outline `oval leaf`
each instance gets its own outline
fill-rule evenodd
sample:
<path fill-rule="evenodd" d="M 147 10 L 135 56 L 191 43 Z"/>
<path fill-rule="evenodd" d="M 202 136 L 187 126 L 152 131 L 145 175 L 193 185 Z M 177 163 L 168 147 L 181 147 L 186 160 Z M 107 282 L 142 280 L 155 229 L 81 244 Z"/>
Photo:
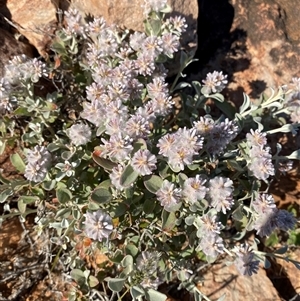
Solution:
<path fill-rule="evenodd" d="M 28 204 L 33 203 L 39 200 L 39 197 L 35 196 L 20 196 L 19 199 L 20 202 L 21 200 L 24 204 Z"/>
<path fill-rule="evenodd" d="M 77 282 L 80 283 L 85 282 L 85 277 L 83 271 L 82 271 L 79 269 L 73 269 L 70 273 L 70 274 L 72 278 L 73 279 Z"/>
<path fill-rule="evenodd" d="M 135 171 L 133 169 L 131 165 L 128 165 L 123 172 L 120 179 L 120 184 L 125 187 L 128 187 L 132 185 L 136 180 L 139 174 Z"/>
<path fill-rule="evenodd" d="M 117 166 L 117 164 L 109 160 L 98 156 L 94 153 L 93 153 L 92 157 L 95 162 L 100 166 L 107 170 L 111 171 L 113 168 Z"/>
<path fill-rule="evenodd" d="M 7 199 L 9 196 L 13 195 L 13 190 L 11 189 L 7 189 L 3 191 L 0 193 L 0 203 L 4 203 Z"/>
<path fill-rule="evenodd" d="M 167 300 L 167 296 L 166 295 L 159 292 L 153 289 L 147 289 L 145 293 L 146 299 L 149 301 L 165 301 Z"/>
<path fill-rule="evenodd" d="M 26 206 L 27 206 L 22 200 L 22 199 L 18 201 L 18 208 L 21 214 L 24 214 L 26 211 Z"/>
<path fill-rule="evenodd" d="M 112 198 L 112 196 L 108 189 L 100 187 L 94 190 L 91 195 L 91 199 L 96 202 L 101 204 L 109 202 Z"/>
<path fill-rule="evenodd" d="M 163 230 L 169 232 L 175 227 L 177 218 L 174 212 L 168 212 L 165 210 L 163 210 L 162 215 L 162 226 Z"/>
<path fill-rule="evenodd" d="M 95 276 L 91 275 L 88 280 L 90 288 L 91 287 L 96 287 L 99 283 L 99 281 Z"/>
<path fill-rule="evenodd" d="M 58 188 L 56 192 L 56 196 L 58 200 L 61 204 L 64 204 L 72 199 L 72 193 L 66 188 Z"/>
<path fill-rule="evenodd" d="M 133 301 L 134 300 L 141 297 L 145 295 L 144 289 L 142 287 L 136 286 L 134 286 L 130 288 L 130 292 L 132 297 L 133 297 Z"/>
<path fill-rule="evenodd" d="M 10 157 L 11 162 L 13 165 L 19 172 L 24 173 L 25 171 L 26 166 L 24 162 L 18 153 L 14 153 L 16 154 L 12 154 Z"/>
<path fill-rule="evenodd" d="M 143 207 L 143 211 L 147 214 L 149 214 L 153 213 L 154 209 L 155 209 L 156 203 L 154 199 L 148 198 L 147 198 L 144 203 Z"/>
<path fill-rule="evenodd" d="M 125 278 L 111 278 L 109 279 L 108 280 L 108 286 L 111 291 L 115 292 L 119 292 L 123 289 L 124 285 L 124 284 L 126 280 Z"/>
<path fill-rule="evenodd" d="M 161 187 L 163 182 L 162 178 L 156 175 L 152 175 L 152 176 L 145 177 L 144 184 L 147 190 L 152 193 L 155 194 Z"/>
<path fill-rule="evenodd" d="M 287 252 L 288 248 L 288 246 L 284 246 L 278 249 L 279 250 L 274 251 L 274 253 L 279 254 L 283 254 Z"/>

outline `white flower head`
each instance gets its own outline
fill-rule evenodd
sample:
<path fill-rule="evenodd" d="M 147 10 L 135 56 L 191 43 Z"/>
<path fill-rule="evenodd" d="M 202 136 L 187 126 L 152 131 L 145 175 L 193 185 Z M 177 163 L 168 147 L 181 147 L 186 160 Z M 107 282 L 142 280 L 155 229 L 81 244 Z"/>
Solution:
<path fill-rule="evenodd" d="M 86 220 L 82 223 L 85 224 L 85 232 L 88 237 L 92 239 L 97 240 L 101 242 L 104 239 L 108 239 L 108 238 L 111 233 L 113 229 L 112 218 L 106 213 L 101 210 L 97 210 L 99 211 L 91 212 L 87 212 L 85 215 Z"/>
<path fill-rule="evenodd" d="M 67 134 L 71 140 L 72 144 L 76 145 L 74 146 L 84 145 L 88 143 L 90 141 L 91 137 L 91 131 L 88 125 L 85 125 L 81 123 L 79 124 L 75 124 L 70 127 L 67 131 Z"/>

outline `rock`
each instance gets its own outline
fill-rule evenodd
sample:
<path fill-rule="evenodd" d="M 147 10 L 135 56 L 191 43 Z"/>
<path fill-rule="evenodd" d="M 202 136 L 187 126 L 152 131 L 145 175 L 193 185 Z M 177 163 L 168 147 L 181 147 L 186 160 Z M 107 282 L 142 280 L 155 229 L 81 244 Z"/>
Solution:
<path fill-rule="evenodd" d="M 0 13 L 12 21 L 18 31 L 27 38 L 30 43 L 35 46 L 41 55 L 46 56 L 46 50 L 47 46 L 51 40 L 57 23 L 56 13 L 58 6 L 58 0 L 39 0 L 37 5 L 37 0 L 0 0 Z"/>
<path fill-rule="evenodd" d="M 276 258 L 276 260 L 273 260 L 271 269 L 266 271 L 269 273 L 270 280 L 274 283 L 273 284 L 280 293 L 284 300 L 289 300 L 300 301 L 300 277 L 299 279 L 300 272 L 294 264 L 286 261 L 282 259 Z M 291 260 L 299 261 L 300 255 L 300 250 L 296 248 L 288 250 L 288 254 L 284 254 L 284 256 L 288 256 Z"/>
<path fill-rule="evenodd" d="M 57 18 L 56 13 L 58 8 L 67 9 L 70 5 L 70 1 L 66 0 L 38 0 L 38 6 L 36 0 L 0 0 L 0 13 L 13 22 L 22 35 L 26 37 L 31 44 L 35 46 L 41 55 L 46 56 L 47 47 L 52 38 L 54 32 L 57 27 Z M 135 30 L 143 30 L 143 22 L 144 18 L 142 6 L 145 0 L 128 0 L 124 1 L 114 0 L 72 0 L 71 5 L 84 13 L 96 16 L 103 16 L 108 23 L 113 23 Z M 196 33 L 197 27 L 198 7 L 197 0 L 182 1 L 168 0 L 175 14 L 185 15 L 190 28 L 183 38 L 183 46 L 188 48 L 194 51 L 197 44 L 197 37 Z"/>
<path fill-rule="evenodd" d="M 246 43 L 247 51 L 250 58 L 250 63 L 249 70 L 236 75 L 236 79 L 243 77 L 249 84 L 247 88 L 250 93 L 257 89 L 254 82 L 263 81 L 266 87 L 271 87 L 276 88 L 277 86 L 289 83 L 292 77 L 297 75 L 299 71 L 299 66 L 300 60 L 299 56 L 300 44 L 300 26 L 297 27 L 298 34 L 292 35 L 295 39 L 299 33 L 299 40 L 288 40 L 289 33 L 293 30 L 294 23 L 288 21 L 292 15 L 288 16 L 284 13 L 284 9 L 279 2 L 284 3 L 284 1 L 271 0 L 267 1 L 258 0 L 248 2 L 239 0 L 234 3 L 237 18 L 234 20 L 232 30 L 243 29 L 247 34 Z M 294 1 L 294 8 L 298 4 L 293 0 L 284 6 L 288 7 Z"/>
<path fill-rule="evenodd" d="M 4 67 L 12 57 L 18 55 L 22 54 L 26 54 L 27 56 L 32 57 L 32 50 L 33 52 L 32 46 L 29 45 L 16 39 L 13 34 L 6 30 L 2 28 L 0 28 L 0 76 L 1 78 L 4 74 Z"/>
<path fill-rule="evenodd" d="M 198 287 L 199 290 L 213 301 L 218 300 L 224 293 L 226 296 L 225 300 L 236 301 L 270 301 L 281 300 L 277 292 L 272 283 L 266 275 L 266 273 L 263 269 L 259 269 L 257 274 L 255 274 L 250 277 L 240 275 L 234 265 L 227 266 L 225 263 L 219 263 L 213 265 L 203 276 L 203 281 Z"/>
<path fill-rule="evenodd" d="M 85 13 L 96 16 L 103 16 L 106 21 L 111 24 L 121 25 L 136 31 L 143 31 L 143 21 L 145 17 L 143 13 L 142 5 L 144 4 L 144 0 L 101 0 L 72 0 L 72 6 Z M 197 33 L 198 4 L 197 0 L 168 0 L 168 3 L 171 7 L 173 11 L 172 15 L 183 15 L 187 20 L 188 26 L 188 30 L 183 37 L 183 46 L 196 50 L 197 40 Z M 62 4 L 63 8 L 67 5 Z"/>
<path fill-rule="evenodd" d="M 232 0 L 222 6 L 209 6 L 209 0 L 200 0 L 199 31 L 200 36 L 197 56 L 200 62 L 193 67 L 198 71 L 191 71 L 198 76 L 192 76 L 193 80 L 202 80 L 208 72 L 216 70 L 228 74 L 229 84 L 228 88 L 225 92 L 230 99 L 239 105 L 242 100 L 242 92 L 249 94 L 253 98 L 258 98 L 260 94 L 270 87 L 276 88 L 281 85 L 289 83 L 292 77 L 299 76 L 300 55 L 300 20 L 297 15 L 298 0 L 287 1 L 281 0 L 255 0 L 251 1 L 241 0 Z"/>
<path fill-rule="evenodd" d="M 296 43 L 300 43 L 300 26 L 299 9 L 297 5 L 300 3 L 296 0 L 288 0 L 290 1 L 282 0 L 276 0 L 275 3 L 277 3 L 279 7 L 280 11 L 280 13 L 282 16 L 282 21 L 285 29 L 286 37 L 287 39 L 292 41 Z"/>

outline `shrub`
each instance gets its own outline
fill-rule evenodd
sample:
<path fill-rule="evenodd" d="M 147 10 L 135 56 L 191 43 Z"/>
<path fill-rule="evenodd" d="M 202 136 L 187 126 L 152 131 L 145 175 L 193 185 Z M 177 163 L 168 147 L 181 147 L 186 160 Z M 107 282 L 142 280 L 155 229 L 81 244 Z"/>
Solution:
<path fill-rule="evenodd" d="M 294 228 L 296 219 L 291 212 L 277 209 L 273 197 L 268 191 L 272 179 L 292 168 L 292 160 L 300 160 L 299 149 L 287 156 L 281 155 L 281 146 L 278 142 L 276 152 L 268 144 L 269 137 L 277 133 L 296 133 L 299 126 L 300 79 L 294 77 L 291 86 L 282 86 L 276 91 L 271 88 L 271 96 L 252 101 L 245 94 L 243 105 L 237 109 L 220 94 L 228 82 L 225 74 L 216 71 L 209 73 L 202 83 L 195 81 L 188 83 L 179 80 L 185 67 L 193 62 L 193 56 L 180 49 L 180 36 L 186 29 L 185 18 L 177 17 L 163 18 L 170 9 L 162 2 L 151 1 L 145 9 L 150 12 L 145 22 L 145 33 L 134 32 L 107 25 L 102 17 L 87 22 L 75 9 L 65 13 L 66 26 L 57 31 L 52 46 L 53 56 L 46 62 L 21 56 L 13 58 L 7 66 L 5 76 L 0 82 L 1 135 L 0 150 L 4 152 L 6 145 L 19 145 L 19 152 L 11 156 L 12 163 L 25 178 L 11 181 L 2 177 L 0 200 L 8 213 L 1 216 L 1 220 L 17 214 L 23 219 L 36 208 L 35 224 L 39 234 L 51 228 L 49 240 L 53 245 L 49 265 L 52 270 L 59 267 L 77 283 L 69 294 L 69 300 L 91 300 L 96 296 L 101 300 L 120 300 L 128 293 L 136 300 L 165 300 L 166 296 L 158 291 L 159 284 L 176 279 L 199 300 L 204 297 L 197 287 L 198 275 L 194 272 L 205 262 L 211 263 L 227 253 L 241 274 L 250 276 L 258 270 L 259 261 L 269 265 L 265 256 L 282 257 L 300 267 L 298 263 L 280 255 L 287 249 L 278 250 L 273 255 L 257 251 L 258 238 L 249 240 L 250 232 L 265 237 L 278 230 L 287 231 Z M 176 52 L 180 52 L 180 71 L 172 84 L 168 82 L 165 62 L 171 63 Z M 105 255 L 109 265 L 89 267 L 85 260 L 86 256 L 94 257 L 98 251 Z M 214 101 L 214 109 L 221 113 L 213 114 L 209 99 Z M 44 86 L 50 87 L 51 93 L 43 93 Z"/>

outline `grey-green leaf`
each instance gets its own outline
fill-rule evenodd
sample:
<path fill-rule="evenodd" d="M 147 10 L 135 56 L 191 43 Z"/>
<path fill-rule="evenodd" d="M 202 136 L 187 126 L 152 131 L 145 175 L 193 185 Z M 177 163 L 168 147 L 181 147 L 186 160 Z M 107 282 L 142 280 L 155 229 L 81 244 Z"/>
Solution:
<path fill-rule="evenodd" d="M 137 298 L 141 297 L 145 295 L 145 292 L 143 288 L 139 286 L 134 286 L 132 287 L 131 287 L 130 291 L 131 295 L 133 298 L 134 301 Z"/>
<path fill-rule="evenodd" d="M 153 289 L 147 289 L 145 292 L 146 299 L 149 301 L 165 301 L 167 300 L 167 296 L 164 294 L 157 291 Z"/>
<path fill-rule="evenodd" d="M 4 203 L 7 199 L 9 196 L 13 195 L 13 190 L 11 189 L 7 189 L 3 191 L 0 193 L 0 203 Z"/>
<path fill-rule="evenodd" d="M 244 93 L 243 92 L 244 100 L 242 105 L 239 109 L 239 113 L 241 114 L 245 112 L 250 106 L 251 105 L 251 101 L 248 95 Z"/>
<path fill-rule="evenodd" d="M 265 257 L 264 264 L 264 268 L 267 269 L 271 267 L 271 265 L 270 261 L 266 258 Z"/>
<path fill-rule="evenodd" d="M 72 199 L 72 195 L 71 191 L 70 191 L 66 188 L 58 188 L 56 192 L 56 196 L 58 200 L 61 204 L 64 204 Z"/>
<path fill-rule="evenodd" d="M 123 172 L 120 179 L 120 184 L 125 187 L 128 187 L 132 185 L 136 180 L 139 174 L 135 171 L 133 169 L 131 165 L 128 165 Z"/>
<path fill-rule="evenodd" d="M 125 278 L 111 278 L 107 280 L 108 282 L 108 286 L 111 291 L 115 292 L 119 292 L 123 289 L 124 285 L 124 284 L 126 280 Z"/>
<path fill-rule="evenodd" d="M 90 287 L 94 287 L 98 285 L 99 284 L 99 280 L 95 277 L 96 276 L 90 275 L 88 280 L 89 284 Z"/>
<path fill-rule="evenodd" d="M 26 166 L 23 160 L 18 153 L 14 153 L 16 154 L 12 154 L 10 157 L 11 162 L 13 165 L 19 172 L 24 173 L 25 171 Z"/>
<path fill-rule="evenodd" d="M 80 283 L 84 283 L 85 281 L 85 277 L 83 271 L 82 271 L 79 269 L 73 269 L 70 274 L 73 279 L 77 282 Z"/>
<path fill-rule="evenodd" d="M 163 209 L 162 216 L 162 227 L 164 231 L 170 231 L 175 227 L 177 218 L 174 212 L 168 212 L 164 210 Z"/>
<path fill-rule="evenodd" d="M 278 249 L 279 250 L 274 251 L 274 253 L 279 254 L 283 254 L 287 252 L 288 248 L 288 246 L 284 246 Z"/>
<path fill-rule="evenodd" d="M 19 199 L 18 202 L 18 208 L 21 214 L 24 214 L 26 211 L 26 205 L 27 207 L 26 203 L 24 203 L 22 199 Z"/>
<path fill-rule="evenodd" d="M 94 154 L 93 153 L 92 157 L 95 162 L 100 166 L 107 170 L 111 171 L 113 168 L 117 166 L 117 164 L 109 160 L 98 156 Z"/>
<path fill-rule="evenodd" d="M 35 196 L 20 196 L 19 198 L 19 202 L 21 199 L 23 203 L 26 204 L 30 204 L 35 202 L 39 200 L 39 197 Z"/>
<path fill-rule="evenodd" d="M 161 187 L 163 182 L 162 178 L 156 175 L 151 175 L 153 176 L 149 176 L 145 177 L 144 184 L 147 190 L 152 193 L 155 194 Z"/>
<path fill-rule="evenodd" d="M 190 226 L 193 225 L 193 224 L 195 220 L 195 216 L 191 215 L 190 215 L 186 217 L 185 220 L 186 225 Z"/>
<path fill-rule="evenodd" d="M 96 202 L 99 203 L 103 204 L 109 202 L 111 199 L 112 201 L 112 195 L 109 191 L 108 189 L 100 187 L 101 188 L 97 188 L 92 192 L 91 197 L 91 199 Z"/>

